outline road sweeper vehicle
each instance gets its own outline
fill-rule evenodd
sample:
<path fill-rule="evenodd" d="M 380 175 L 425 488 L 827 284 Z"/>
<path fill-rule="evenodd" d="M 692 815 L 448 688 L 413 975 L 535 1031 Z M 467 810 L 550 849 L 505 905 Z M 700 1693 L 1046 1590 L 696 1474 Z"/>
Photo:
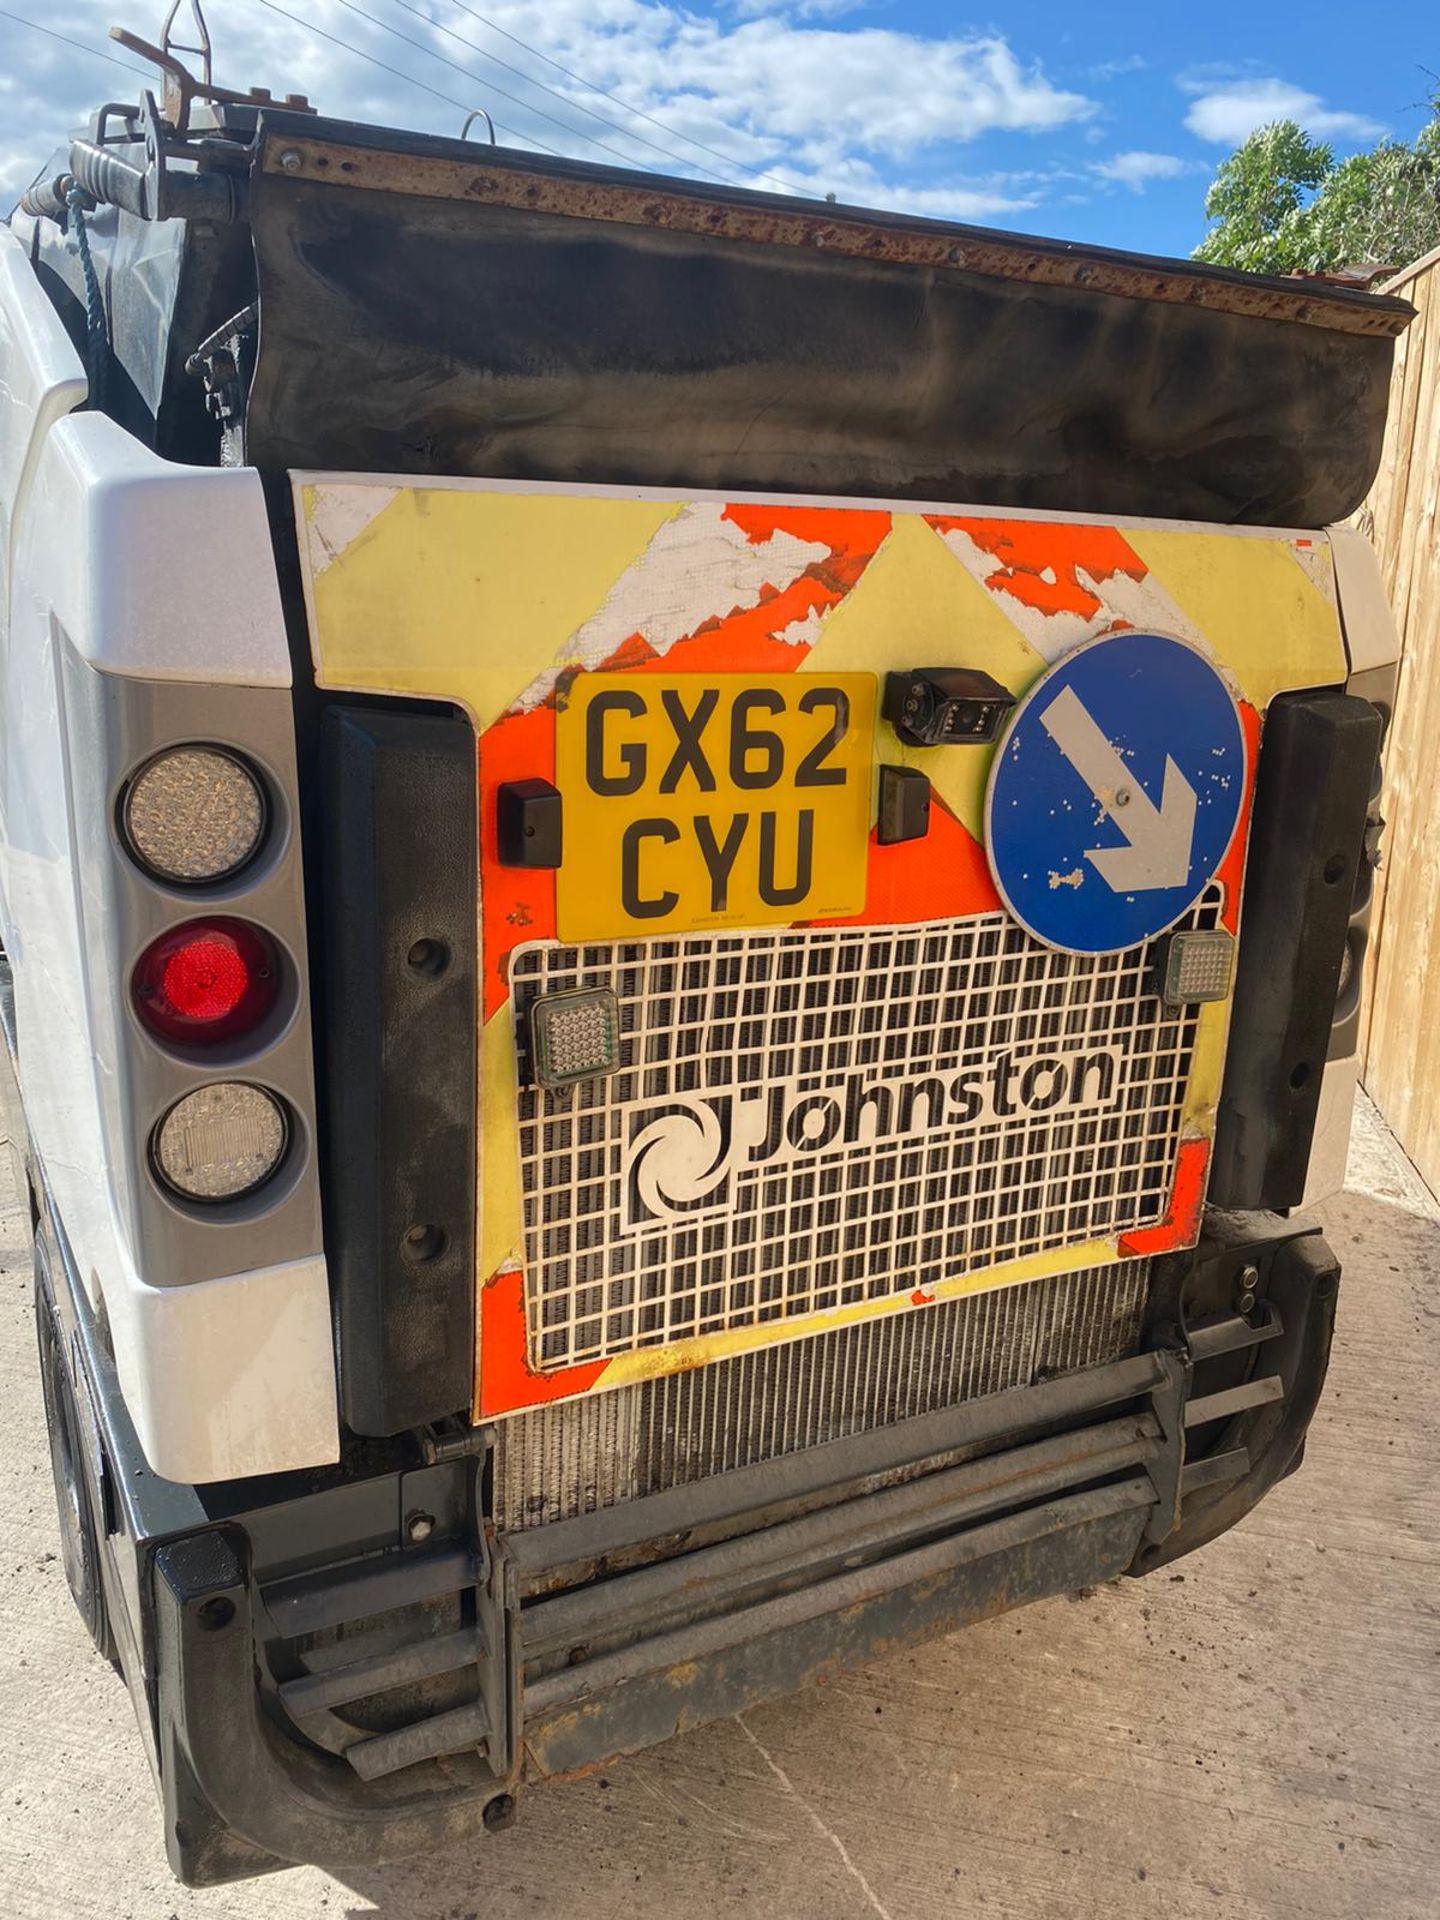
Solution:
<path fill-rule="evenodd" d="M 197 81 L 165 54 L 163 94 L 105 106 L 0 230 L 0 913 L 10 1134 L 34 1224 L 39 1340 L 67 1574 L 87 1627 L 132 1691 L 177 1874 L 203 1885 L 305 1860 L 345 1871 L 509 1822 L 525 1777 L 565 1775 L 1009 1606 L 1167 1564 L 1226 1529 L 1299 1461 L 1325 1372 L 1340 1272 L 1304 1206 L 1343 1166 L 1395 638 L 1367 546 L 1344 526 L 1375 471 L 1402 301 L 366 127 Z"/>

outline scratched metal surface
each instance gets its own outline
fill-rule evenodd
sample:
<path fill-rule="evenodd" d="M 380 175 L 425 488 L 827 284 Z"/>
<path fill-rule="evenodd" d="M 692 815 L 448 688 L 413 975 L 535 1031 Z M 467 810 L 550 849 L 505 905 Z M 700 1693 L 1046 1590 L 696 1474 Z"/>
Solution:
<path fill-rule="evenodd" d="M 21 1920 L 294 1920 L 379 1914 L 390 1920 L 672 1920 L 772 1920 L 937 1920 L 977 1914 L 1008 1920 L 1110 1920 L 1110 1916 L 1433 1920 L 1440 1849 L 1440 1657 L 1435 1574 L 1440 1561 L 1440 1424 L 1432 1388 L 1440 1353 L 1433 1278 L 1440 1266 L 1440 1213 L 1371 1116 L 1364 1114 L 1348 1194 L 1324 1211 L 1346 1271 L 1332 1377 L 1304 1467 L 1241 1528 L 1155 1581 L 1123 1584 L 1011 1616 L 659 1748 L 598 1778 L 530 1794 L 515 1830 L 411 1867 L 336 1880 L 309 1870 L 197 1894 L 175 1887 L 165 1870 L 150 1786 L 123 1689 L 81 1638 L 57 1559 L 19 1211 L 1 1219 L 0 1374 L 9 1416 L 0 1468 L 0 1711 L 6 1761 L 0 1803 L 0 1913 Z"/>

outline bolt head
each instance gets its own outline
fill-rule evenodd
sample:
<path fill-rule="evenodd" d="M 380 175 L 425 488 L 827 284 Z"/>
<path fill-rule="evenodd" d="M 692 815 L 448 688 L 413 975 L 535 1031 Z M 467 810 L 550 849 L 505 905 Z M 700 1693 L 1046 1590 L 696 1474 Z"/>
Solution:
<path fill-rule="evenodd" d="M 436 1522 L 433 1515 L 423 1512 L 410 1514 L 406 1523 L 407 1536 L 412 1543 L 423 1543 L 431 1537 L 435 1529 Z"/>
<path fill-rule="evenodd" d="M 291 173 L 299 171 L 303 164 L 302 157 L 299 151 L 294 149 L 286 149 L 279 155 L 279 165 L 282 170 Z"/>

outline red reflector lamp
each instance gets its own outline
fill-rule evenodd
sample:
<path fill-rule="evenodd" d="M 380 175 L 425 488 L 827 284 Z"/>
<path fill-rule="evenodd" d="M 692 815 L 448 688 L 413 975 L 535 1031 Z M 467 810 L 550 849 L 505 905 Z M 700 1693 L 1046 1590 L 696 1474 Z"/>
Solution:
<path fill-rule="evenodd" d="M 179 1044 L 206 1047 L 245 1036 L 262 1022 L 277 1000 L 279 970 L 275 950 L 268 938 L 251 924 L 231 917 L 190 921 L 164 934 L 147 948 L 136 966 L 131 989 L 140 1020 L 156 1035 Z"/>

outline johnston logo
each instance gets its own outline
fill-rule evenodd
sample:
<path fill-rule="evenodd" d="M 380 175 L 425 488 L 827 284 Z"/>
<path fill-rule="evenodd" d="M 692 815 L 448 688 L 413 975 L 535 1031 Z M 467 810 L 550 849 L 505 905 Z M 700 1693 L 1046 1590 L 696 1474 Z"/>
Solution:
<path fill-rule="evenodd" d="M 624 1160 L 625 1226 L 632 1232 L 663 1224 L 679 1224 L 732 1205 L 734 1177 L 748 1170 L 768 1171 L 831 1152 L 908 1140 L 940 1141 L 988 1126 L 1077 1111 L 1098 1113 L 1114 1105 L 1120 1095 L 1122 1050 L 1109 1046 L 1070 1056 L 1001 1054 L 982 1066 L 881 1080 L 859 1072 L 827 1090 L 801 1092 L 792 1081 L 751 1089 L 675 1095 L 668 1100 L 635 1108 L 628 1116 Z"/>

